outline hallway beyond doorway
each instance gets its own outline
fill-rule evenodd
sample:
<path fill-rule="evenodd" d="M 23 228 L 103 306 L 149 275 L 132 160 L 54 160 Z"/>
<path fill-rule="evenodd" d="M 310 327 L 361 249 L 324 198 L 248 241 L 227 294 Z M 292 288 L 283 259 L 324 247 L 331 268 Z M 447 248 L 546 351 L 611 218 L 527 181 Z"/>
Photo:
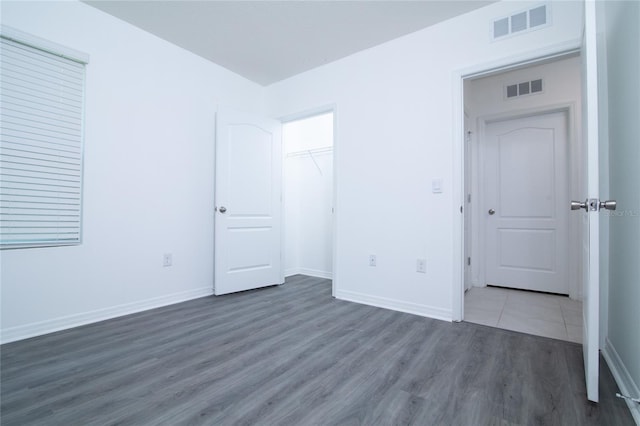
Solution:
<path fill-rule="evenodd" d="M 494 287 L 472 287 L 465 295 L 465 311 L 464 320 L 469 322 L 556 339 L 578 343 L 582 343 L 582 303 L 565 296 Z"/>

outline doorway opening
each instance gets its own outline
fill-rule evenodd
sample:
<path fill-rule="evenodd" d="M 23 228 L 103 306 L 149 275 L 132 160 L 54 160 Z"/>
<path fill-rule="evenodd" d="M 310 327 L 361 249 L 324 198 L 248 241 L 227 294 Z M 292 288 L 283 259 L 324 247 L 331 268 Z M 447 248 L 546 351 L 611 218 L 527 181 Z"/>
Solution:
<path fill-rule="evenodd" d="M 464 79 L 464 129 L 465 133 L 464 158 L 464 248 L 465 264 L 463 274 L 464 289 L 462 318 L 466 321 L 580 343 L 582 336 L 582 313 L 580 279 L 580 222 L 569 215 L 568 200 L 580 193 L 580 173 L 581 61 L 576 53 L 519 67 Z"/>
<path fill-rule="evenodd" d="M 284 245 L 284 264 L 285 276 L 304 275 L 333 280 L 334 262 L 334 174 L 333 168 L 334 158 L 334 111 L 324 111 L 311 115 L 307 115 L 283 122 L 283 149 Z"/>

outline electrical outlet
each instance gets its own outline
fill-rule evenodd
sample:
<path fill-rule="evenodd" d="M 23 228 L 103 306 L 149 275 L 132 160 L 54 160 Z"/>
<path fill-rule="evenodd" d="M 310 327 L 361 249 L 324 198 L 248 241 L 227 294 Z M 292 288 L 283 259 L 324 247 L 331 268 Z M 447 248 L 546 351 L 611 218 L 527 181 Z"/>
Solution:
<path fill-rule="evenodd" d="M 374 267 L 377 265 L 377 260 L 376 255 L 370 255 L 369 258 L 369 266 Z"/>
<path fill-rule="evenodd" d="M 417 259 L 416 267 L 416 271 L 420 273 L 426 273 L 426 259 L 419 259 L 421 258 Z"/>
<path fill-rule="evenodd" d="M 170 253 L 165 253 L 163 256 L 163 267 L 167 267 L 172 266 L 172 254 Z"/>

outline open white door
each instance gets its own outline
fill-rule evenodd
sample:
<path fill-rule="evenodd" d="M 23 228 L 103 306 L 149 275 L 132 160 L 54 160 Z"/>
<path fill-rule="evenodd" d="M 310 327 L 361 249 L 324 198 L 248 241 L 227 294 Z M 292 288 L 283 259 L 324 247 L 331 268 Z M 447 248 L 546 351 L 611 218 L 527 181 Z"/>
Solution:
<path fill-rule="evenodd" d="M 216 148 L 215 219 L 215 275 L 214 294 L 219 295 L 283 283 L 281 254 L 282 204 L 281 191 L 282 185 L 281 124 L 277 121 L 240 113 L 221 111 L 217 116 Z"/>
<path fill-rule="evenodd" d="M 583 146 L 583 165 L 585 174 L 583 191 L 586 200 L 579 206 L 574 202 L 571 209 L 583 208 L 583 269 L 583 350 L 587 395 L 589 400 L 597 402 L 599 398 L 598 392 L 599 372 L 599 225 L 598 212 L 600 207 L 599 198 L 599 163 L 597 53 L 595 1 L 587 0 L 585 4 L 585 17 L 584 34 L 582 50 L 583 94 L 583 137 L 586 142 Z"/>

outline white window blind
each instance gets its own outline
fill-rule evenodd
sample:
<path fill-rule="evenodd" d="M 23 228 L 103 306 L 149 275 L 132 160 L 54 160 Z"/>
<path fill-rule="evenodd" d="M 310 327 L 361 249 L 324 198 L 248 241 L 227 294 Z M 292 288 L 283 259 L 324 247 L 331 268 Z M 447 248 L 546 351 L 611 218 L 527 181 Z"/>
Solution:
<path fill-rule="evenodd" d="M 85 63 L 56 52 L 49 43 L 44 42 L 44 47 L 24 42 L 8 35 L 4 27 L 0 39 L 0 248 L 7 248 L 77 244 L 81 243 L 82 215 L 83 135 L 84 83 Z"/>

